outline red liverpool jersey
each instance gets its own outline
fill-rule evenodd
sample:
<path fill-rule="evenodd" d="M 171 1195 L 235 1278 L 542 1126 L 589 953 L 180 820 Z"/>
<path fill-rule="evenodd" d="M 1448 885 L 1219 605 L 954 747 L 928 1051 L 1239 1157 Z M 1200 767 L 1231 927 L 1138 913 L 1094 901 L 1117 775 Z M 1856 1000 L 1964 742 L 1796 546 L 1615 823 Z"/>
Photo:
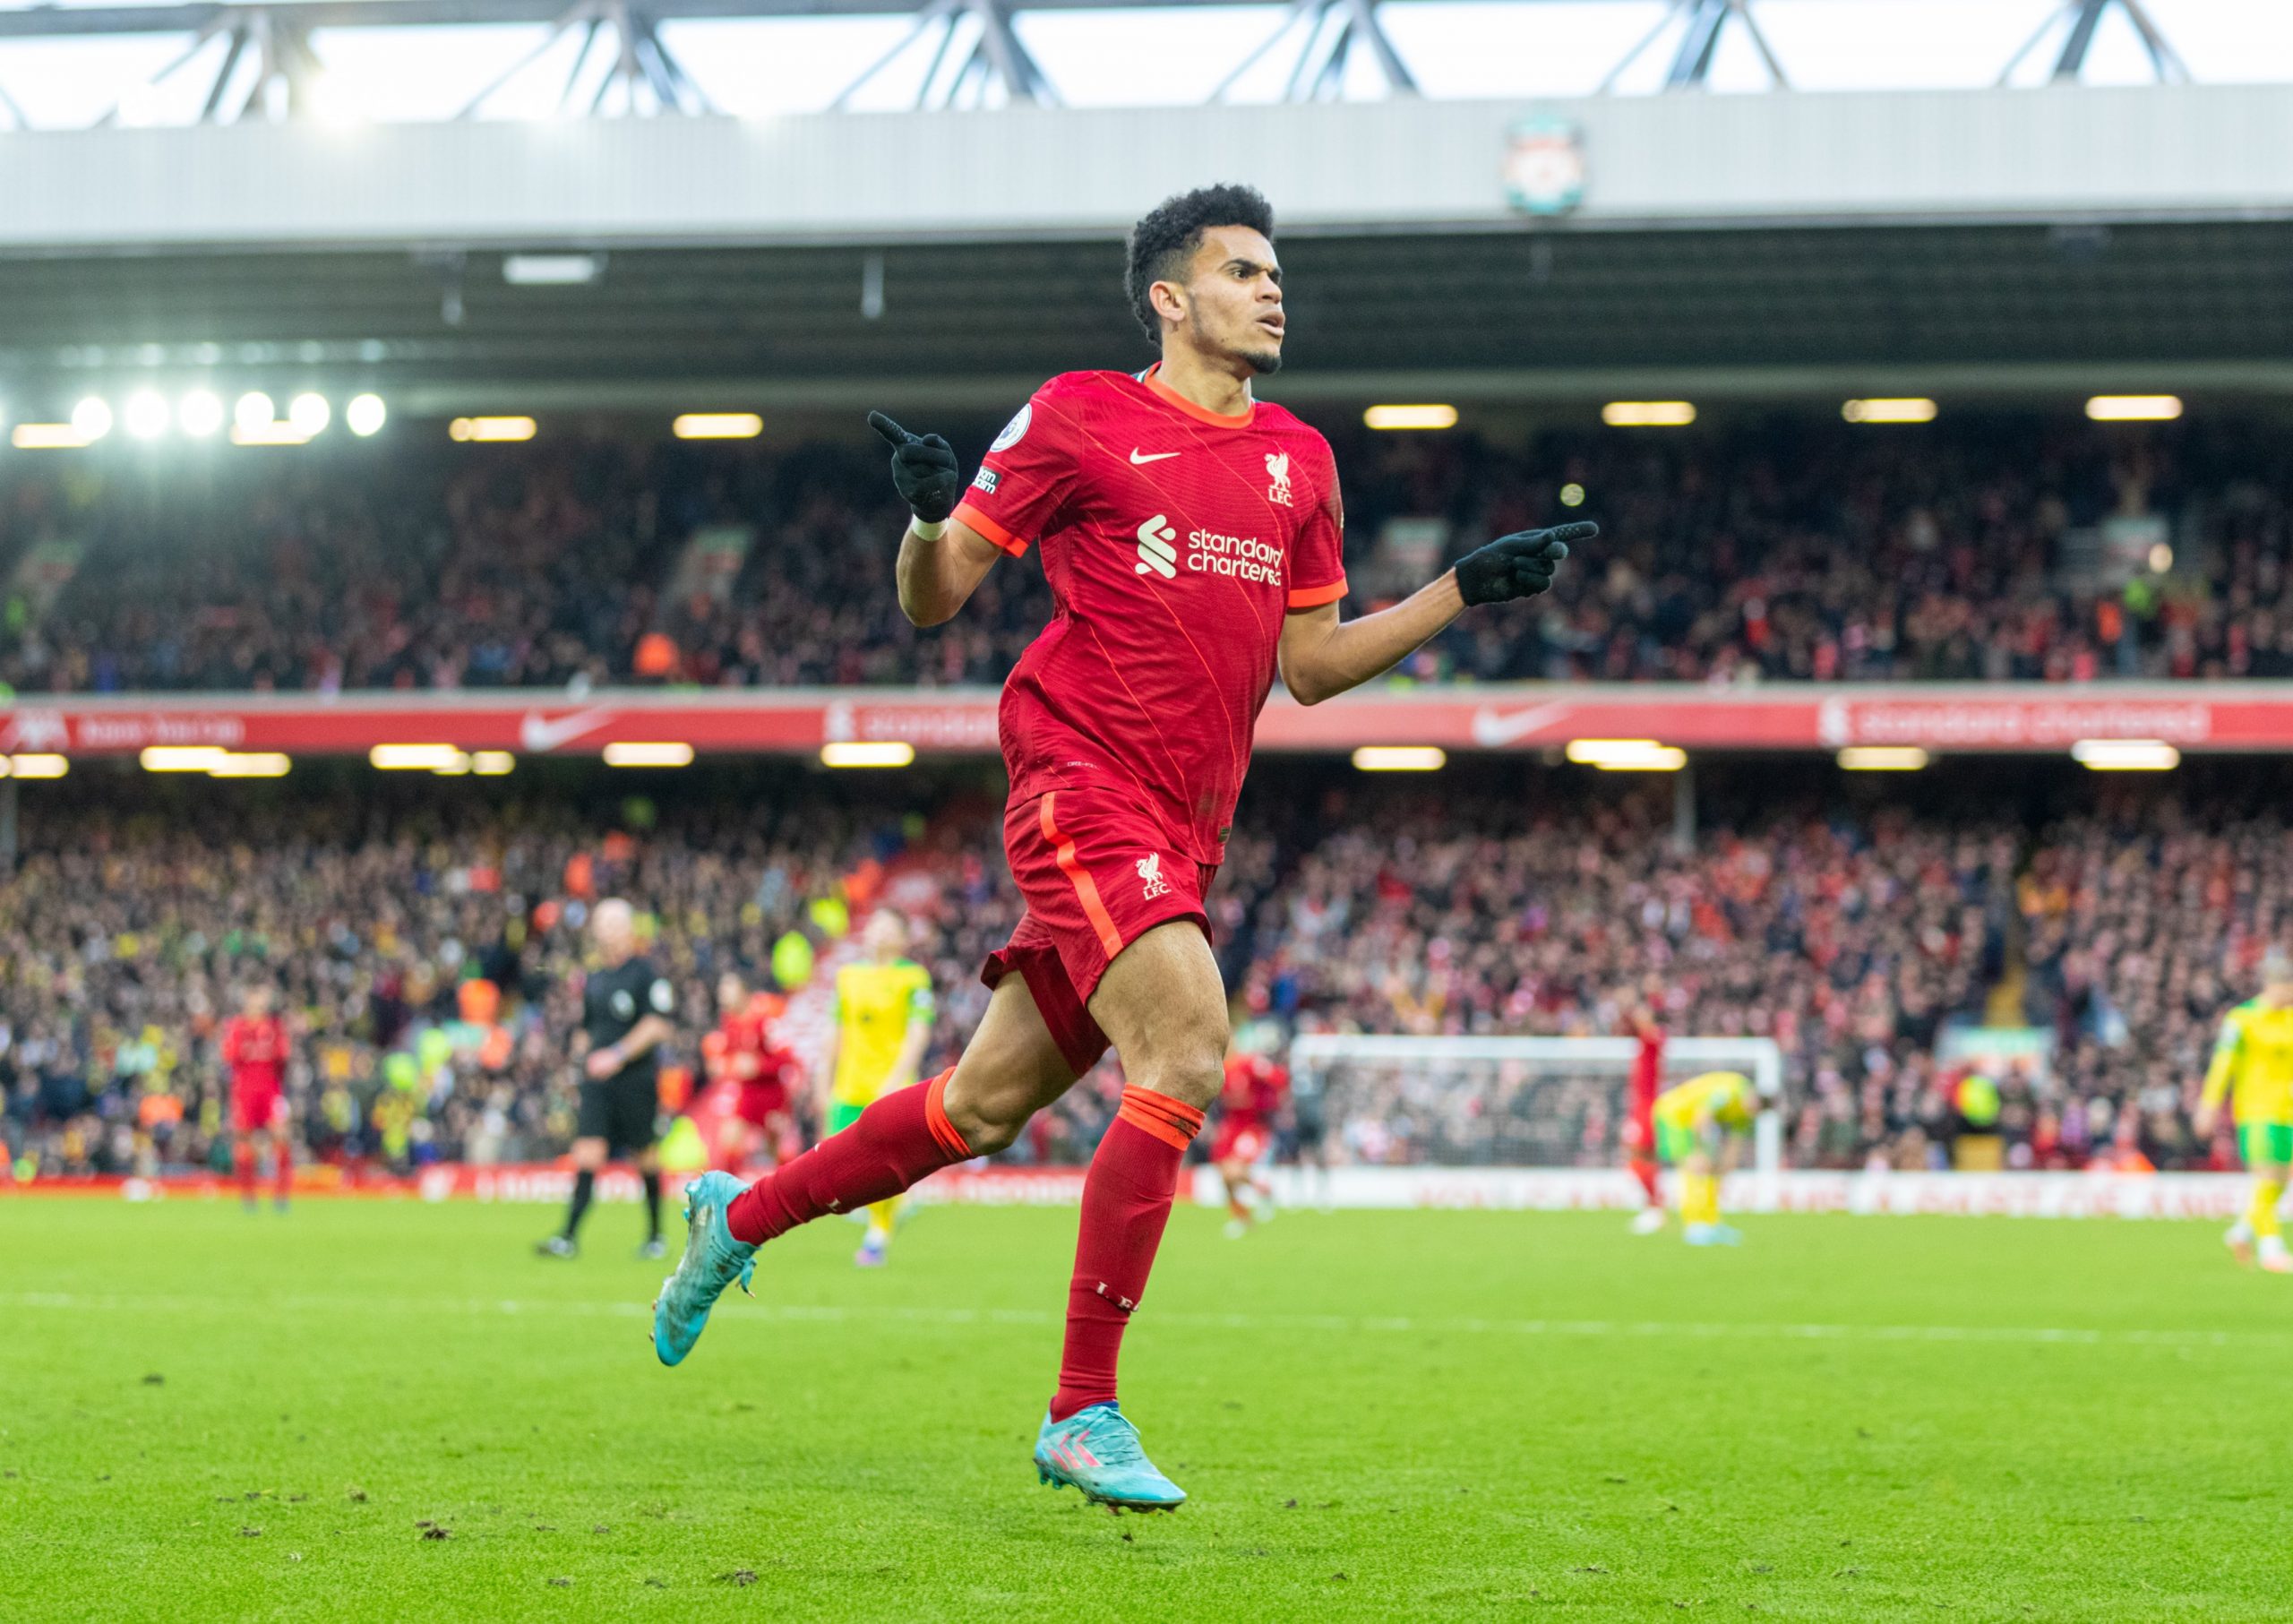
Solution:
<path fill-rule="evenodd" d="M 282 1088 L 284 1072 L 290 1045 L 283 1019 L 275 1014 L 254 1020 L 244 1016 L 231 1018 L 222 1031 L 220 1054 L 231 1070 L 234 1091 L 276 1092 Z"/>
<path fill-rule="evenodd" d="M 1267 1128 L 1280 1110 L 1289 1091 L 1289 1078 L 1286 1070 L 1261 1054 L 1241 1054 L 1226 1061 L 1219 1104 L 1222 1121 L 1256 1128 Z"/>
<path fill-rule="evenodd" d="M 1628 1093 L 1632 1110 L 1638 1115 L 1652 1111 L 1656 1096 L 1661 1093 L 1665 1037 L 1663 1031 L 1652 1024 L 1638 1032 L 1639 1044 L 1630 1070 Z"/>
<path fill-rule="evenodd" d="M 1333 458 L 1324 437 L 1280 407 L 1263 402 L 1231 417 L 1206 411 L 1161 383 L 1151 368 L 1143 374 L 1067 373 L 1046 382 L 998 436 L 955 516 L 1014 557 L 1039 543 L 1056 612 L 1005 683 L 1000 731 L 1015 803 L 1069 786 L 1107 785 L 1141 794 L 1178 850 L 1204 864 L 1217 864 L 1251 750 L 1255 722 L 1271 685 L 1285 612 L 1343 597 L 1342 511 Z"/>

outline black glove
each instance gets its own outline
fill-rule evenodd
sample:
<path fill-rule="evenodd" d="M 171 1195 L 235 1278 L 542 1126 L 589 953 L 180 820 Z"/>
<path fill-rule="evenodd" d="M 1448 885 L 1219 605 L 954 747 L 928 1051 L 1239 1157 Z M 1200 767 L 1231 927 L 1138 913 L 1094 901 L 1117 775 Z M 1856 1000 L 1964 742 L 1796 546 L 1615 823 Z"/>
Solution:
<path fill-rule="evenodd" d="M 1461 593 L 1467 606 L 1502 602 L 1534 596 L 1550 588 L 1558 563 L 1568 557 L 1568 543 L 1596 537 L 1600 528 L 1593 522 L 1576 522 L 1550 528 L 1530 530 L 1502 537 L 1466 555 L 1454 566 Z"/>
<path fill-rule="evenodd" d="M 964 486 L 957 457 L 946 439 L 936 434 L 924 436 L 913 435 L 884 414 L 871 411 L 868 425 L 892 447 L 891 468 L 894 485 L 918 520 L 934 523 L 946 520 L 957 507 Z"/>

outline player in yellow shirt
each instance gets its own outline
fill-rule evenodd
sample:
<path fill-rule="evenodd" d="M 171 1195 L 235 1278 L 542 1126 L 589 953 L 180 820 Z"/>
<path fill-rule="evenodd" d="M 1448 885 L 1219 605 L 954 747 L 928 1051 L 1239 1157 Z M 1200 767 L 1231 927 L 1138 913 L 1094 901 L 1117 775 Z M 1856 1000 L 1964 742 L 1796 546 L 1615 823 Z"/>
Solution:
<path fill-rule="evenodd" d="M 1747 1075 L 1716 1070 L 1695 1076 L 1659 1095 L 1653 1108 L 1659 1158 L 1679 1169 L 1679 1201 L 1685 1238 L 1690 1245 L 1740 1244 L 1740 1233 L 1721 1222 L 1718 1194 L 1721 1181 L 1735 1164 L 1739 1150 L 1765 1103 Z"/>
<path fill-rule="evenodd" d="M 2293 1273 L 2277 1211 L 2293 1162 L 2293 956 L 2274 948 L 2264 957 L 2261 994 L 2230 1010 L 2222 1020 L 2193 1126 L 2201 1139 L 2211 1139 L 2225 1093 L 2229 1096 L 2243 1158 L 2254 1181 L 2251 1205 L 2223 1237 L 2240 1264 L 2253 1261 L 2257 1241 L 2260 1267 L 2273 1273 Z"/>
<path fill-rule="evenodd" d="M 843 967 L 837 974 L 833 1008 L 819 1071 L 827 1085 L 823 1131 L 831 1136 L 851 1125 L 877 1097 L 915 1083 L 934 1022 L 937 1008 L 928 971 L 906 957 L 908 944 L 906 920 L 893 909 L 877 909 L 863 928 L 864 960 Z M 880 1266 L 885 1260 L 894 1222 L 908 1199 L 904 1195 L 870 1205 L 868 1232 L 855 1261 L 862 1267 Z"/>

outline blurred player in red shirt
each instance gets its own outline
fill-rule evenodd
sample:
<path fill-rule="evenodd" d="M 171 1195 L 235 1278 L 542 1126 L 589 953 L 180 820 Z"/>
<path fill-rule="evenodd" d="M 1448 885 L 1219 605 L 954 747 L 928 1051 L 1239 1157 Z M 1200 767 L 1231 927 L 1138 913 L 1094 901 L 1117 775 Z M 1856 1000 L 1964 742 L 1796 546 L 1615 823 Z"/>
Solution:
<path fill-rule="evenodd" d="M 245 991 L 241 1013 L 226 1023 L 220 1036 L 220 1055 L 231 1072 L 231 1122 L 234 1137 L 234 1167 L 244 1204 L 251 1212 L 257 1205 L 257 1157 L 265 1149 L 274 1157 L 274 1201 L 279 1211 L 287 1208 L 294 1163 L 288 1135 L 289 1115 L 285 1087 L 285 1070 L 291 1051 L 287 1022 L 272 1010 L 273 989 L 259 982 Z"/>
<path fill-rule="evenodd" d="M 1224 1182 L 1230 1216 L 1225 1231 L 1230 1239 L 1246 1234 L 1254 1218 L 1261 1222 L 1273 1216 L 1272 1186 L 1258 1165 L 1272 1146 L 1275 1122 L 1289 1095 L 1288 1071 L 1265 1055 L 1233 1049 L 1226 1059 L 1217 1106 L 1219 1121 L 1210 1158 Z"/>
<path fill-rule="evenodd" d="M 1280 367 L 1287 319 L 1271 208 L 1254 189 L 1220 185 L 1172 197 L 1137 223 L 1127 247 L 1129 307 L 1161 357 L 1140 372 L 1068 372 L 1043 383 L 998 434 L 968 482 L 949 443 L 872 413 L 871 426 L 891 446 L 892 482 L 912 515 L 894 566 L 900 609 L 918 627 L 951 620 L 989 575 L 1034 554 L 1048 580 L 1055 613 L 1004 683 L 998 729 L 1009 781 L 1003 843 L 1026 913 L 981 971 L 992 996 L 957 1065 L 927 1081 L 880 1095 L 854 1123 L 745 1189 L 713 1173 L 690 1189 L 688 1250 L 655 1304 L 654 1348 L 665 1363 L 684 1361 L 724 1290 L 754 1276 L 754 1250 L 800 1224 L 888 1199 L 942 1167 L 1001 1150 L 1113 1046 L 1129 1083 L 1085 1178 L 1061 1366 L 1033 1453 L 1040 1480 L 1121 1508 L 1171 1509 L 1186 1496 L 1147 1459 L 1135 1425 L 1116 1402 L 1119 1346 L 1148 1281 L 1189 1147 L 1220 1090 L 1231 1024 L 1206 898 L 1223 857 L 1258 718 L 1277 672 L 1293 698 L 1311 706 L 1380 675 L 1473 606 L 1543 593 L 1571 544 L 1598 533 L 1587 523 L 1492 539 L 1401 602 L 1346 620 L 1342 501 L 1328 442 L 1282 406 L 1255 399 L 1253 381 Z"/>
<path fill-rule="evenodd" d="M 1627 1034 L 1638 1039 L 1638 1049 L 1629 1073 L 1627 1116 L 1619 1137 L 1627 1156 L 1627 1168 L 1645 1193 L 1645 1204 L 1632 1224 L 1636 1234 L 1654 1234 L 1663 1229 L 1667 1216 L 1659 1193 L 1653 1110 L 1662 1085 L 1665 1035 L 1649 1005 L 1642 1004 L 1630 1009 L 1626 1017 Z"/>
<path fill-rule="evenodd" d="M 701 1041 L 704 1067 L 709 1084 L 735 1090 L 712 1149 L 712 1166 L 734 1171 L 761 1149 L 777 1164 L 794 1136 L 793 1105 L 802 1071 L 801 1061 L 779 1039 L 776 1024 L 786 1010 L 785 1001 L 766 991 L 751 992 L 738 973 L 728 971 L 718 979 L 717 994 L 721 1023 Z"/>

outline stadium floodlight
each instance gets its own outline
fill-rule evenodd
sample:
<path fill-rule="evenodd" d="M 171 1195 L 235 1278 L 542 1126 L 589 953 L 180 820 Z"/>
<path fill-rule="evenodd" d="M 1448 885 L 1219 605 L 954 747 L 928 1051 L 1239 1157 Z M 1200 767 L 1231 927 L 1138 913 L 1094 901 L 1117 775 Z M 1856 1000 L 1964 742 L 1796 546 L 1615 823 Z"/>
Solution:
<path fill-rule="evenodd" d="M 69 769 L 69 758 L 58 753 L 18 753 L 9 759 L 13 777 L 29 779 L 56 779 L 65 777 Z"/>
<path fill-rule="evenodd" d="M 1367 772 L 1438 770 L 1446 765 L 1447 752 L 1438 746 L 1364 745 L 1353 752 L 1352 762 L 1356 769 Z"/>
<path fill-rule="evenodd" d="M 370 765 L 381 770 L 404 770 L 437 771 L 452 767 L 458 760 L 467 767 L 467 759 L 458 747 L 446 743 L 379 743 L 369 751 Z"/>
<path fill-rule="evenodd" d="M 2092 771 L 2167 771 L 2177 767 L 2181 755 L 2174 745 L 2156 739 L 2099 739 L 2078 741 L 2072 745 L 2072 758 Z"/>
<path fill-rule="evenodd" d="M 353 397 L 346 405 L 344 415 L 345 425 L 354 435 L 364 438 L 378 433 L 387 421 L 387 408 L 382 397 L 371 392 L 365 392 Z"/>
<path fill-rule="evenodd" d="M 151 772 L 211 772 L 228 752 L 218 746 L 175 746 L 155 745 L 144 748 L 140 753 L 139 763 L 144 770 Z"/>
<path fill-rule="evenodd" d="M 1586 491 L 1581 484 L 1571 482 L 1563 485 L 1558 494 L 1558 499 L 1562 506 L 1573 508 L 1581 506 L 1586 499 Z"/>
<path fill-rule="evenodd" d="M 618 741 L 605 743 L 602 753 L 605 765 L 617 768 L 676 768 L 691 765 L 696 752 L 689 743 L 666 741 L 646 742 Z"/>
<path fill-rule="evenodd" d="M 1937 401 L 1927 398 L 1876 398 L 1847 400 L 1841 408 L 1843 420 L 1850 423 L 1883 424 L 1921 424 L 1933 421 L 1938 414 Z"/>
<path fill-rule="evenodd" d="M 1686 751 L 1650 739 L 1586 739 L 1569 740 L 1566 747 L 1566 758 L 1572 763 L 1592 766 L 1602 771 L 1676 771 L 1687 765 Z"/>
<path fill-rule="evenodd" d="M 218 778 L 279 778 L 286 776 L 291 769 L 291 759 L 284 753 L 262 752 L 220 752 L 220 760 L 208 769 L 209 776 Z"/>
<path fill-rule="evenodd" d="M 1381 431 L 1441 430 L 1453 427 L 1459 419 L 1456 406 L 1445 404 L 1383 404 L 1369 406 L 1362 416 L 1366 428 Z"/>
<path fill-rule="evenodd" d="M 182 433 L 193 438 L 207 438 L 219 432 L 224 421 L 224 407 L 219 396 L 204 389 L 191 391 L 181 399 L 176 409 L 176 424 Z"/>
<path fill-rule="evenodd" d="M 910 765 L 916 756 L 912 743 L 899 741 L 839 741 L 823 744 L 820 758 L 824 766 L 841 769 L 901 768 Z"/>
<path fill-rule="evenodd" d="M 1915 771 L 1924 769 L 1931 762 L 1928 752 L 1918 746 L 1891 745 L 1845 746 L 1837 752 L 1836 762 L 1841 769 L 1852 771 Z"/>
<path fill-rule="evenodd" d="M 502 267 L 504 282 L 513 286 L 584 286 L 597 280 L 604 269 L 603 255 L 579 253 L 514 253 L 505 257 Z"/>
<path fill-rule="evenodd" d="M 235 424 L 230 437 L 234 444 L 244 446 L 299 446 L 308 443 L 310 435 L 290 422 L 279 421 L 255 425 Z"/>
<path fill-rule="evenodd" d="M 537 421 L 528 416 L 460 417 L 453 420 L 449 426 L 450 438 L 457 442 L 485 443 L 513 443 L 532 440 L 537 433 Z"/>
<path fill-rule="evenodd" d="M 331 408 L 324 397 L 315 392 L 306 391 L 296 395 L 289 403 L 287 421 L 306 439 L 322 433 L 331 421 Z"/>
<path fill-rule="evenodd" d="M 151 440 L 164 434 L 169 427 L 173 415 L 166 400 L 157 391 L 143 390 L 133 393 L 125 403 L 122 417 L 125 428 L 132 437 L 141 440 Z"/>
<path fill-rule="evenodd" d="M 1696 421 L 1696 409 L 1692 403 L 1683 400 L 1662 400 L 1658 401 L 1611 401 L 1602 407 L 1602 420 L 1610 426 L 1630 427 L 1685 426 Z"/>
<path fill-rule="evenodd" d="M 506 776 L 514 769 L 516 760 L 514 754 L 507 751 L 480 751 L 470 753 L 471 769 L 479 776 Z"/>
<path fill-rule="evenodd" d="M 2085 408 L 2087 417 L 2097 422 L 2164 421 L 2177 419 L 2183 415 L 2184 406 L 2180 398 L 2171 395 L 2099 395 L 2088 399 Z"/>
<path fill-rule="evenodd" d="M 672 430 L 675 437 L 687 440 L 754 438 L 761 434 L 763 424 L 762 417 L 752 413 L 690 413 L 678 416 L 673 420 Z"/>
<path fill-rule="evenodd" d="M 277 415 L 274 401 L 267 393 L 256 391 L 243 393 L 236 402 L 233 412 L 233 423 L 237 429 L 251 432 L 266 428 L 276 421 Z"/>
<path fill-rule="evenodd" d="M 16 425 L 11 433 L 11 443 L 19 450 L 82 449 L 90 444 L 89 439 L 72 423 L 23 423 Z"/>
<path fill-rule="evenodd" d="M 113 414 L 108 403 L 99 397 L 90 396 L 76 403 L 71 416 L 72 427 L 81 435 L 83 443 L 91 443 L 105 437 L 113 427 Z"/>

